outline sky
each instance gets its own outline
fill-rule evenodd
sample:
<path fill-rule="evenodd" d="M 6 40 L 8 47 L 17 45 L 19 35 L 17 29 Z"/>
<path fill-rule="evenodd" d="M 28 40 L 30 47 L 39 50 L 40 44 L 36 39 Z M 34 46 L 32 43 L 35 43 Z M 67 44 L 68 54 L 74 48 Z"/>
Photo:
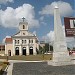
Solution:
<path fill-rule="evenodd" d="M 54 39 L 54 14 L 53 16 L 54 6 L 57 4 L 58 5 L 61 17 L 63 30 L 64 30 L 64 17 L 73 17 L 75 16 L 74 12 L 75 14 L 75 0 L 0 0 L 0 42 L 4 42 L 2 41 L 7 37 L 9 37 L 13 35 L 18 32 L 19 28 L 18 30 L 19 22 L 23 21 L 22 20 L 22 17 L 26 17 L 24 18 L 28 21 L 29 27 L 29 31 L 33 33 L 36 32 L 38 39 L 40 40 L 53 41 Z M 67 40 L 68 42 L 72 42 L 75 40 L 72 38 L 68 38 Z"/>

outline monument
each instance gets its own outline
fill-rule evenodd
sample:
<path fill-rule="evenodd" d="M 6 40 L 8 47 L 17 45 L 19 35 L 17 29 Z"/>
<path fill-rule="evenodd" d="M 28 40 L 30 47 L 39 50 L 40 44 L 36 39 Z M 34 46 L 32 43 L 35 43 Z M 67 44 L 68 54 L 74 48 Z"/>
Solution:
<path fill-rule="evenodd" d="M 71 62 L 68 51 L 67 50 L 67 46 L 64 34 L 62 27 L 61 18 L 60 17 L 59 10 L 58 6 L 55 6 L 54 11 L 54 35 L 55 37 L 54 41 L 54 45 L 53 49 L 54 47 L 53 53 L 53 57 L 52 61 L 48 61 L 48 65 L 58 66 L 67 65 L 71 64 Z"/>

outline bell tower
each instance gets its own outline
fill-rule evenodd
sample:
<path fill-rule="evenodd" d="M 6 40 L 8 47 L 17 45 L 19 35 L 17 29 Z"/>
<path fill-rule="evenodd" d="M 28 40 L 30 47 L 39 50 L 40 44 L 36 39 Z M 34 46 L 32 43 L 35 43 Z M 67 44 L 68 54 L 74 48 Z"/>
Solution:
<path fill-rule="evenodd" d="M 21 35 L 27 35 L 28 29 L 28 23 L 24 17 L 22 18 L 23 20 L 23 22 L 20 22 L 19 25 L 19 29 L 21 33 Z"/>
<path fill-rule="evenodd" d="M 19 25 L 19 30 L 28 30 L 28 23 L 24 17 L 22 18 L 23 20 L 23 22 L 20 22 Z"/>

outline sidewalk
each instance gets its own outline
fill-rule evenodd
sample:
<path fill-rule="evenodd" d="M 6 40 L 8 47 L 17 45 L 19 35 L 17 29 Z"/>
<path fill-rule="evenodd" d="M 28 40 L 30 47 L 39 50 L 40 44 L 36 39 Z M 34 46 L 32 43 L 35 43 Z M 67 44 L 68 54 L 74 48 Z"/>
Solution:
<path fill-rule="evenodd" d="M 13 63 L 10 63 L 10 65 L 6 67 L 5 72 L 4 71 L 3 75 L 12 75 L 13 65 Z"/>
<path fill-rule="evenodd" d="M 12 75 L 13 66 L 13 62 L 12 64 L 11 62 L 7 70 L 7 75 Z"/>

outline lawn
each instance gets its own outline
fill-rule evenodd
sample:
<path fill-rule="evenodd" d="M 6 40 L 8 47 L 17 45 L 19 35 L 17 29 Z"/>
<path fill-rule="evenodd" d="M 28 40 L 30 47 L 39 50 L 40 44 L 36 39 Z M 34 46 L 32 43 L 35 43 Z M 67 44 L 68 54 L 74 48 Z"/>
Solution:
<path fill-rule="evenodd" d="M 52 58 L 52 54 L 46 54 L 42 55 L 44 54 L 40 54 L 38 55 L 34 55 L 22 56 L 10 56 L 9 55 L 8 60 L 19 60 L 32 61 L 36 61 L 47 60 L 51 60 Z M 0 56 L 0 59 L 7 59 L 7 57 L 5 56 Z"/>

